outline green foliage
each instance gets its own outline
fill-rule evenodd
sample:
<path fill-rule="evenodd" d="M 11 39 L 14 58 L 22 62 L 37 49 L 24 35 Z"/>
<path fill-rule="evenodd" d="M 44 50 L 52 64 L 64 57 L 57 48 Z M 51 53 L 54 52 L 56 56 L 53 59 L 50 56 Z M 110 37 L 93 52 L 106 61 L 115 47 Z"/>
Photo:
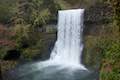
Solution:
<path fill-rule="evenodd" d="M 29 24 L 36 27 L 37 26 L 38 28 L 38 26 L 40 27 L 45 24 L 49 22 L 51 20 L 56 20 L 57 15 L 57 11 L 60 9 L 61 9 L 65 8 L 64 9 L 68 6 L 65 2 L 64 0 L 56 1 L 58 0 L 46 0 L 48 1 L 44 0 L 18 0 L 17 4 L 17 8 L 15 10 L 16 12 L 14 13 L 18 14 L 14 16 L 16 17 L 13 17 L 14 23 L 17 24 Z"/>
<path fill-rule="evenodd" d="M 73 7 L 80 8 L 78 7 L 88 9 L 89 8 L 97 3 L 99 3 L 103 0 L 63 0 L 70 4 L 70 7 Z"/>
<path fill-rule="evenodd" d="M 26 58 L 24 59 L 32 60 L 34 56 L 41 53 L 42 54 L 44 54 L 42 53 L 50 48 L 46 46 L 48 46 L 49 38 L 52 37 L 50 38 L 55 38 L 55 36 L 50 36 L 53 35 L 51 34 L 42 33 L 38 31 L 37 31 L 36 27 L 32 27 L 29 25 L 16 25 L 14 28 L 15 35 L 12 37 L 13 41 L 14 39 L 16 43 L 16 47 L 15 48 L 21 52 L 22 57 Z M 54 35 L 56 34 L 52 33 L 54 34 Z M 49 36 L 47 36 L 48 34 Z"/>
<path fill-rule="evenodd" d="M 30 57 L 29 56 L 33 56 L 32 55 L 32 52 L 35 51 L 30 48 L 30 47 L 34 45 L 36 41 L 35 42 L 36 37 L 35 39 L 36 36 L 34 34 L 34 29 L 30 28 L 32 26 L 28 25 L 21 25 L 19 24 L 15 26 L 14 29 L 15 35 L 11 38 L 15 40 L 16 44 L 16 49 L 20 51 L 22 56 L 26 58 L 26 59 L 30 59 Z M 28 53 L 29 55 L 28 57 Z"/>
<path fill-rule="evenodd" d="M 7 23 L 8 23 L 13 15 L 14 15 L 13 10 L 13 6 L 16 4 L 12 4 L 16 2 L 16 0 L 10 0 L 12 1 L 6 0 L 0 0 L 0 22 Z"/>
<path fill-rule="evenodd" d="M 13 37 L 16 41 L 18 49 L 19 48 L 23 48 L 21 47 L 25 45 L 23 44 L 30 46 L 35 44 L 38 39 L 39 41 L 39 34 L 38 36 L 39 32 L 35 31 L 34 27 L 32 27 L 29 25 L 16 25 L 14 28 L 15 36 Z"/>
<path fill-rule="evenodd" d="M 33 6 L 32 11 L 32 17 L 33 21 L 31 22 L 33 22 L 33 26 L 39 26 L 43 25 L 47 23 L 51 20 L 57 19 L 56 18 L 57 14 L 56 14 L 59 9 L 62 9 L 66 7 L 68 5 L 64 5 L 64 1 L 62 0 L 57 1 L 55 0 L 46 0 L 48 1 L 42 0 L 33 0 L 32 2 Z"/>
<path fill-rule="evenodd" d="M 35 55 L 39 53 L 40 53 L 40 49 L 39 49 L 27 48 L 29 49 L 25 49 L 22 55 L 25 59 L 32 60 Z"/>
<path fill-rule="evenodd" d="M 84 52 L 83 57 L 84 55 L 84 63 L 88 66 L 90 66 L 90 68 L 97 69 L 99 69 L 101 62 L 100 64 L 101 60 L 101 52 L 102 54 L 101 48 L 97 45 L 99 40 L 99 37 L 93 36 L 85 36 L 84 42 L 85 42 Z"/>
<path fill-rule="evenodd" d="M 100 73 L 101 79 L 102 80 L 119 80 L 120 78 L 119 72 L 117 75 L 116 72 L 104 72 L 104 71 Z"/>
<path fill-rule="evenodd" d="M 15 25 L 16 24 L 25 24 L 27 23 L 25 22 L 30 23 L 31 17 L 30 19 L 31 11 L 31 0 L 17 0 L 16 2 L 16 6 L 14 8 L 14 12 L 15 14 L 12 18 L 12 19 Z"/>
<path fill-rule="evenodd" d="M 120 60 L 119 57 L 120 59 L 120 45 L 119 32 L 117 29 L 115 32 L 115 28 L 117 27 L 112 26 L 114 27 L 111 27 L 113 31 L 110 31 L 112 32 L 108 34 L 101 37 L 99 41 L 98 45 L 102 50 L 102 61 L 100 74 L 101 80 L 118 80 L 120 79 L 119 70 L 120 62 L 119 64 Z"/>
<path fill-rule="evenodd" d="M 12 20 L 14 24 L 14 28 L 11 28 L 11 31 L 16 34 L 10 38 L 15 41 L 16 46 L 15 48 L 19 50 L 22 54 L 25 57 L 30 59 L 31 57 L 32 59 L 32 55 L 34 55 L 38 53 L 42 49 L 44 49 L 45 51 L 43 44 L 41 42 L 41 35 L 39 31 L 38 32 L 38 28 L 44 25 L 45 24 L 49 23 L 49 21 L 54 20 L 56 20 L 57 16 L 57 11 L 61 9 L 65 9 L 68 8 L 69 5 L 63 0 L 58 0 L 60 1 L 54 0 L 16 0 L 16 4 L 13 6 L 12 7 L 13 10 L 12 11 L 14 16 L 10 19 Z M 42 45 L 43 47 L 41 47 Z"/>
<path fill-rule="evenodd" d="M 32 15 L 33 19 L 34 19 L 33 24 L 35 26 L 39 26 L 47 23 L 50 18 L 50 14 L 48 10 L 48 9 L 44 10 L 43 10 L 39 12 L 38 10 L 35 10 Z"/>
<path fill-rule="evenodd" d="M 120 43 L 116 41 L 112 41 L 108 42 L 108 45 L 101 45 L 105 47 L 104 48 L 103 52 L 104 50 L 103 55 L 104 53 L 102 64 L 101 73 L 100 71 L 101 80 L 119 80 L 120 78 L 119 70 L 120 64 L 120 58 L 119 60 L 120 56 L 120 48 L 119 47 Z M 104 41 L 106 42 L 108 41 Z M 103 43 L 105 44 L 107 43 Z"/>
<path fill-rule="evenodd" d="M 120 31 L 120 1 L 118 0 L 107 0 L 111 7 L 112 7 L 113 11 L 113 22 L 108 29 L 106 29 L 105 33 L 107 34 L 103 34 L 99 43 L 99 45 L 102 49 L 102 63 L 100 72 L 100 76 L 101 80 L 119 80 L 120 78 L 120 73 L 119 75 L 120 70 L 119 69 L 120 65 L 119 61 L 120 62 L 120 39 L 119 37 L 120 33 L 119 29 Z"/>
<path fill-rule="evenodd" d="M 0 59 L 4 59 L 3 58 L 6 53 L 6 49 L 1 47 L 0 50 Z"/>
<path fill-rule="evenodd" d="M 23 50 L 22 56 L 26 59 L 31 60 L 33 59 L 35 55 L 40 54 L 42 47 L 46 47 L 42 45 L 42 41 L 40 40 L 38 41 L 37 41 L 35 45 L 31 45 L 33 46 L 27 48 Z"/>
<path fill-rule="evenodd" d="M 120 26 L 120 0 L 107 0 L 111 7 L 112 7 L 114 16 L 113 17 L 114 20 L 117 25 Z"/>

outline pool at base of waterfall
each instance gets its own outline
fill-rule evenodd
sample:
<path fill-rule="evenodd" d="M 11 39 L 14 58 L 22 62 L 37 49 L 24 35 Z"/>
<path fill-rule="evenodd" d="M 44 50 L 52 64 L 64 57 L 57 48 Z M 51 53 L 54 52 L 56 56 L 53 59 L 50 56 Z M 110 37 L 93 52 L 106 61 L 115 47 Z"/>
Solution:
<path fill-rule="evenodd" d="M 29 71 L 30 70 L 32 71 L 28 73 L 24 73 L 28 71 L 21 68 L 21 70 L 26 71 L 24 72 L 20 71 L 22 72 L 20 72 L 16 70 L 16 71 L 12 73 L 10 78 L 8 79 L 11 80 L 98 80 L 98 72 L 94 71 L 86 70 L 77 69 L 65 68 L 61 68 L 58 66 L 50 66 L 46 67 L 42 69 L 35 70 L 31 69 L 28 68 L 30 67 L 27 67 Z"/>

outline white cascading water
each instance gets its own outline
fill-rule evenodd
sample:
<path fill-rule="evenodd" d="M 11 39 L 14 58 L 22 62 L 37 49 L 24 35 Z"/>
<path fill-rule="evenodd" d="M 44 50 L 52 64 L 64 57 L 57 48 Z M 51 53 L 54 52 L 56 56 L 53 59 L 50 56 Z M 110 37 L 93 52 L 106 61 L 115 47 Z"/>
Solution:
<path fill-rule="evenodd" d="M 72 10 L 63 10 L 59 11 L 58 29 L 58 33 L 57 37 L 58 35 L 57 41 L 53 50 L 51 54 L 50 60 L 58 64 L 60 64 L 64 66 L 71 66 L 73 67 L 78 66 L 82 69 L 86 69 L 81 63 L 81 58 L 83 47 L 82 39 L 83 27 L 83 23 L 84 9 L 76 9 Z"/>

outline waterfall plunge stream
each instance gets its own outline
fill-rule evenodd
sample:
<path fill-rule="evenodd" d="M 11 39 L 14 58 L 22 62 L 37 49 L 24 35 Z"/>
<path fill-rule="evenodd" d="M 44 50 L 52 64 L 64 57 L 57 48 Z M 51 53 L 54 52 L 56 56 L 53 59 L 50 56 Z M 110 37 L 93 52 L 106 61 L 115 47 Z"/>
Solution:
<path fill-rule="evenodd" d="M 59 64 L 63 65 L 63 66 L 67 65 L 68 66 L 77 67 L 77 66 L 82 69 L 86 69 L 85 68 L 81 63 L 81 56 L 83 48 L 82 38 L 83 28 L 83 21 L 84 9 L 78 9 L 76 10 L 65 10 L 59 11 L 58 29 L 58 38 L 54 48 L 51 55 L 50 59 Z"/>
<path fill-rule="evenodd" d="M 81 58 L 83 47 L 82 39 L 83 27 L 83 21 L 84 9 L 77 9 L 73 10 L 63 10 L 59 11 L 58 29 L 58 37 L 56 43 L 52 52 L 49 60 L 44 61 L 30 64 L 27 64 L 18 68 L 17 68 L 9 73 L 8 78 L 10 75 L 10 78 L 5 80 L 98 80 L 97 77 L 98 77 L 98 73 L 96 72 L 89 71 L 83 66 L 81 62 Z M 6 76 L 5 78 L 7 78 Z"/>

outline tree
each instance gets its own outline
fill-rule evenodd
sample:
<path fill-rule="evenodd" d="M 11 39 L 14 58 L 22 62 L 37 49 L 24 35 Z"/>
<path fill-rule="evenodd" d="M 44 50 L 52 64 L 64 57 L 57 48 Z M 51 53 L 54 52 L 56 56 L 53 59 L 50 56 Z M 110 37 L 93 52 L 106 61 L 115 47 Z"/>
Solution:
<path fill-rule="evenodd" d="M 47 23 L 52 20 L 56 20 L 57 12 L 57 11 L 61 9 L 65 9 L 69 6 L 68 5 L 64 0 L 56 1 L 58 0 L 18 0 L 17 3 L 17 7 L 15 11 L 16 11 L 16 14 L 14 18 L 13 16 L 13 19 L 16 25 L 17 24 L 31 24 L 33 26 L 41 26 Z"/>
<path fill-rule="evenodd" d="M 49 23 L 49 21 L 56 20 L 57 12 L 58 10 L 67 8 L 68 7 L 67 3 L 63 0 L 58 0 L 60 1 L 56 0 L 46 0 L 48 1 L 44 0 L 32 0 L 33 8 L 32 14 L 33 24 L 35 26 L 39 26 L 43 25 L 47 23 Z"/>
<path fill-rule="evenodd" d="M 116 23 L 116 24 L 120 26 L 120 0 L 108 0 L 108 2 L 112 8 L 113 9 L 114 17 L 113 17 Z"/>
<path fill-rule="evenodd" d="M 15 14 L 13 18 L 12 19 L 14 22 L 14 24 L 28 24 L 32 22 L 30 22 L 31 20 L 30 16 L 31 14 L 31 0 L 17 0 L 17 6 L 16 4 L 17 7 L 15 9 Z"/>
<path fill-rule="evenodd" d="M 0 22 L 2 23 L 6 23 L 10 22 L 10 20 L 14 13 L 13 10 L 13 8 L 15 4 L 12 4 L 16 2 L 16 0 L 10 0 L 12 1 L 6 0 L 0 0 Z"/>

